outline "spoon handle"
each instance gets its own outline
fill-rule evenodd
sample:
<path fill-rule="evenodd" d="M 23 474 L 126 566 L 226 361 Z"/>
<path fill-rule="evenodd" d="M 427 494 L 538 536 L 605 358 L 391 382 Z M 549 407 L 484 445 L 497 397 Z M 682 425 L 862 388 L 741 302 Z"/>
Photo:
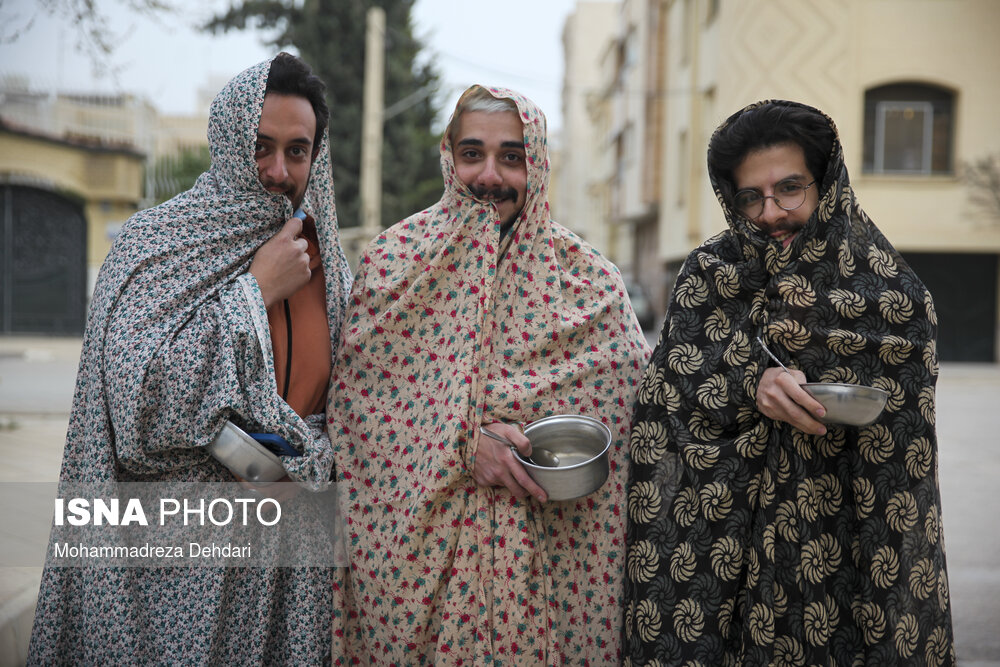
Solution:
<path fill-rule="evenodd" d="M 791 374 L 787 367 L 770 351 L 759 335 L 756 339 L 762 348 L 785 372 Z"/>
<path fill-rule="evenodd" d="M 508 439 L 493 432 L 481 425 L 480 428 L 481 433 L 492 439 L 507 445 L 516 458 L 520 457 L 522 459 L 534 465 L 540 465 L 532 459 L 530 455 L 526 456 L 520 454 L 515 445 Z"/>
<path fill-rule="evenodd" d="M 503 443 L 516 450 L 515 446 L 511 441 L 504 437 L 491 431 L 483 426 L 480 426 L 480 432 L 487 436 L 499 442 Z"/>

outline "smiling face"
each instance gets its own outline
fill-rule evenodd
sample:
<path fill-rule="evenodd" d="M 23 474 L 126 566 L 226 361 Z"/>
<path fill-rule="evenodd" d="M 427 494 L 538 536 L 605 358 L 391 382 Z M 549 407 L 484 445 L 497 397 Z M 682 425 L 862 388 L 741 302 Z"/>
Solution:
<path fill-rule="evenodd" d="M 314 138 L 316 126 L 316 116 L 306 97 L 269 93 L 264 99 L 255 148 L 255 157 L 260 181 L 268 192 L 285 194 L 297 209 L 300 205 L 308 185 L 311 165 L 314 157 Z"/>
<path fill-rule="evenodd" d="M 761 214 L 751 221 L 766 234 L 787 246 L 808 221 L 812 213 L 818 206 L 818 184 L 806 189 L 803 204 L 792 210 L 785 210 L 778 206 L 771 197 L 781 194 L 781 185 L 794 182 L 803 187 L 813 182 L 814 178 L 806 166 L 805 156 L 801 147 L 794 143 L 784 143 L 753 151 L 733 170 L 733 178 L 736 192 L 747 189 L 755 190 L 765 197 Z"/>
<path fill-rule="evenodd" d="M 520 213 L 526 201 L 527 175 L 523 131 L 523 126 L 517 114 L 510 112 L 467 111 L 459 117 L 452 148 L 457 176 L 473 193 L 477 198 L 494 204 L 503 223 L 513 222 Z"/>

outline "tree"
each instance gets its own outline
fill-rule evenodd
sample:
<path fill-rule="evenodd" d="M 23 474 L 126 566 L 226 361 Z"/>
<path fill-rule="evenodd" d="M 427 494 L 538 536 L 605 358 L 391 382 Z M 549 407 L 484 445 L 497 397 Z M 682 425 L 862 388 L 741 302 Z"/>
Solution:
<path fill-rule="evenodd" d="M 326 83 L 330 115 L 330 140 L 336 191 L 339 224 L 346 228 L 360 224 L 359 186 L 366 15 L 368 7 L 382 6 L 386 14 L 386 103 L 389 108 L 396 102 L 411 97 L 414 103 L 387 120 L 384 127 L 382 224 L 387 226 L 435 202 L 442 189 L 437 146 L 440 138 L 431 130 L 437 115 L 433 94 L 420 95 L 420 91 L 435 92 L 439 76 L 431 63 L 418 65 L 416 60 L 422 46 L 413 35 L 410 13 L 414 0 L 241 0 L 225 13 L 214 17 L 204 28 L 214 33 L 245 29 L 249 26 L 278 32 L 268 43 L 279 49 L 295 46 L 302 57 Z"/>
<path fill-rule="evenodd" d="M 969 200 L 978 209 L 984 213 L 996 224 L 1000 224 L 1000 153 L 995 153 L 963 165 L 963 179 L 969 188 Z"/>
<path fill-rule="evenodd" d="M 184 149 L 173 155 L 166 155 L 157 159 L 150 179 L 152 192 L 148 195 L 154 200 L 153 204 L 159 204 L 174 196 L 191 188 L 202 173 L 208 170 L 211 164 L 211 159 L 208 145 L 203 145 Z"/>
<path fill-rule="evenodd" d="M 94 75 L 110 74 L 113 78 L 117 76 L 119 68 L 112 65 L 110 57 L 122 35 L 112 32 L 109 17 L 114 14 L 131 13 L 138 17 L 156 19 L 176 12 L 169 0 L 116 0 L 112 2 L 97 3 L 93 0 L 36 0 L 37 4 L 28 16 L 16 10 L 3 16 L 0 25 L 0 43 L 9 43 L 17 40 L 32 27 L 38 15 L 43 13 L 53 17 L 57 17 L 75 28 L 75 49 L 89 58 Z M 4 5 L 0 0 L 0 9 Z"/>

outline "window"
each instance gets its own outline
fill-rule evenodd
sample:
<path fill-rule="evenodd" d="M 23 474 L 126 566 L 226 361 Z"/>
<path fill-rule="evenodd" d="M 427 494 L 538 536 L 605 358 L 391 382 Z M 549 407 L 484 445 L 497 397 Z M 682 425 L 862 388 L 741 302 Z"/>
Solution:
<path fill-rule="evenodd" d="M 952 93 L 944 88 L 920 84 L 900 83 L 871 89 L 865 94 L 864 172 L 891 174 L 949 174 L 953 172 L 952 161 L 954 102 Z"/>

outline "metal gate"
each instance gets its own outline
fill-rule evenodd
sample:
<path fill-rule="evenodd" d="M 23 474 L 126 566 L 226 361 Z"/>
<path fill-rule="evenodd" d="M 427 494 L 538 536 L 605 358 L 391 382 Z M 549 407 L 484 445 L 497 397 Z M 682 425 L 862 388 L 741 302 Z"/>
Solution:
<path fill-rule="evenodd" d="M 0 185 L 0 334 L 33 334 L 80 335 L 84 331 L 86 303 L 86 222 L 79 205 L 54 193 L 36 188 L 13 185 Z"/>

